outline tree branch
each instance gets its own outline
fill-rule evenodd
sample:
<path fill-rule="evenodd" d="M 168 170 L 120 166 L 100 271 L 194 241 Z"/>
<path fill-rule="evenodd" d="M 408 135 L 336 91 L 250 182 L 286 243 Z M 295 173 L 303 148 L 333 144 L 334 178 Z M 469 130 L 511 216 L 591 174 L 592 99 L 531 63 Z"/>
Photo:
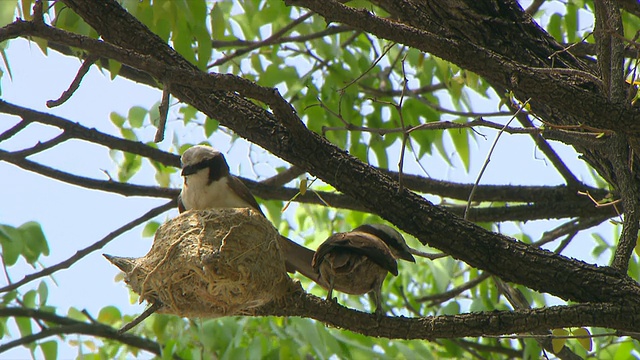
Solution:
<path fill-rule="evenodd" d="M 507 281 L 519 283 L 539 291 L 550 293 L 565 299 L 584 302 L 615 300 L 632 304 L 640 302 L 640 289 L 634 281 L 611 269 L 593 266 L 523 244 L 498 234 L 494 234 L 434 207 L 423 198 L 405 189 L 401 190 L 397 183 L 306 129 L 291 110 L 269 112 L 234 93 L 205 91 L 189 86 L 177 85 L 171 89 L 174 96 L 188 102 L 207 115 L 216 118 L 224 125 L 294 165 L 299 166 L 357 200 L 370 209 L 420 240 L 476 267 L 497 275 Z M 189 70 L 191 75 L 197 73 L 196 69 L 115 2 L 110 0 L 104 0 L 101 7 L 95 7 L 91 1 L 79 0 L 64 0 L 67 4 L 99 33 L 107 41 L 161 61 L 166 66 Z M 432 46 L 434 41 L 449 48 L 460 45 L 462 50 L 470 47 L 449 41 L 448 38 L 418 31 L 396 23 L 373 18 L 366 12 L 348 9 L 332 0 L 314 3 L 322 13 L 326 7 L 345 11 L 337 12 L 339 20 L 347 23 L 361 21 L 374 27 L 374 34 L 385 31 L 381 36 L 412 34 L 411 45 L 415 43 L 417 48 Z M 560 80 L 562 76 L 584 84 L 584 79 L 562 74 L 557 78 L 552 75 L 547 78 L 549 88 L 544 87 L 530 71 L 521 67 L 522 71 L 529 71 L 521 79 L 535 80 L 536 91 L 544 93 L 540 101 L 550 101 L 557 104 L 557 97 L 566 95 L 566 79 Z M 602 106 L 597 112 L 605 111 L 609 116 L 618 110 L 594 95 L 581 90 L 579 99 L 589 100 L 594 96 L 594 106 Z M 636 126 L 625 120 L 615 127 L 627 127 L 622 131 L 632 131 Z M 506 68 L 494 69 L 494 77 L 513 67 L 508 63 Z M 556 111 L 584 112 L 572 105 L 574 109 L 565 110 L 564 105 Z M 598 114 L 585 112 L 583 118 L 596 119 Z M 635 117 L 633 111 L 623 116 L 628 120 Z M 122 26 L 130 30 L 125 34 L 116 30 Z M 482 55 L 476 61 L 484 60 Z M 272 103 L 277 104 L 277 96 Z M 490 68 L 482 70 L 485 74 Z"/>
<path fill-rule="evenodd" d="M 162 356 L 162 347 L 157 343 L 148 339 L 129 334 L 121 334 L 115 329 L 110 326 L 100 323 L 86 323 L 71 319 L 72 318 L 62 317 L 52 313 L 34 309 L 8 307 L 0 308 L 0 317 L 23 317 L 47 321 L 49 323 L 59 325 L 47 328 L 36 334 L 24 336 L 19 339 L 0 345 L 0 354 L 18 346 L 29 344 L 41 339 L 57 335 L 66 334 L 78 334 L 95 336 L 114 340 L 130 346 L 150 352 L 158 356 Z M 178 356 L 174 355 L 173 359 L 182 359 Z"/>
<path fill-rule="evenodd" d="M 113 231 L 100 240 L 85 248 L 77 251 L 74 255 L 63 261 L 55 265 L 47 267 L 37 272 L 27 275 L 19 281 L 0 288 L 0 293 L 14 290 L 23 285 L 32 281 L 52 274 L 60 270 L 67 269 L 87 255 L 95 251 L 100 249 L 120 235 L 149 220 L 177 206 L 176 199 L 165 204 L 152 209 L 143 215 Z"/>
<path fill-rule="evenodd" d="M 591 326 L 613 328 L 623 331 L 639 331 L 640 309 L 636 304 L 632 306 L 604 304 L 582 304 L 570 306 L 557 306 L 539 309 L 531 309 L 508 311 L 499 311 L 454 315 L 432 316 L 420 318 L 394 317 L 383 317 L 379 321 L 376 315 L 348 309 L 333 301 L 328 301 L 306 293 L 298 293 L 257 309 L 257 316 L 296 316 L 309 317 L 334 327 L 346 329 L 368 336 L 383 337 L 393 339 L 424 339 L 432 341 L 435 339 L 450 338 L 473 337 L 542 331 L 559 328 Z"/>

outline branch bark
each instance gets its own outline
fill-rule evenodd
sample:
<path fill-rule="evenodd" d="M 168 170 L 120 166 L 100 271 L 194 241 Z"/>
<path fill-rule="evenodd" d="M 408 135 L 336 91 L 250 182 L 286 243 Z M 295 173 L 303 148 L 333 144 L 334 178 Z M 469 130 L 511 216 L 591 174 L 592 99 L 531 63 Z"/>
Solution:
<path fill-rule="evenodd" d="M 174 96 L 193 105 L 207 115 L 218 119 L 223 125 L 295 165 L 299 166 L 329 183 L 420 240 L 474 266 L 499 276 L 507 281 L 519 283 L 542 292 L 547 292 L 562 298 L 582 302 L 602 302 L 613 301 L 634 304 L 640 302 L 640 289 L 633 280 L 611 269 L 593 266 L 523 244 L 498 234 L 491 233 L 451 214 L 438 209 L 418 195 L 400 187 L 396 182 L 329 143 L 318 135 L 307 130 L 291 110 L 280 104 L 273 114 L 233 93 L 202 91 L 197 88 L 177 85 L 171 89 Z M 510 69 L 517 70 L 521 80 L 519 91 L 530 90 L 540 94 L 539 103 L 549 108 L 594 120 L 593 126 L 606 125 L 597 121 L 598 114 L 586 113 L 574 104 L 569 108 L 556 109 L 559 99 L 568 94 L 570 99 L 581 98 L 599 108 L 598 112 L 624 118 L 621 124 L 613 126 L 629 133 L 640 126 L 629 120 L 640 119 L 640 112 L 621 108 L 604 100 L 600 94 L 588 92 L 572 84 L 588 85 L 592 83 L 580 75 L 551 74 L 515 64 L 502 58 L 495 58 L 477 48 L 480 63 L 485 60 L 494 65 L 498 59 L 504 67 L 487 66 L 483 73 L 491 69 L 496 72 L 487 75 L 490 81 L 505 80 L 501 74 Z M 105 0 L 99 8 L 92 1 L 66 0 L 66 4 L 97 30 L 106 41 L 157 60 L 178 70 L 196 71 L 193 66 L 179 56 L 162 41 L 113 1 Z M 312 2 L 303 0 L 325 16 L 326 9 L 339 10 L 329 14 L 331 19 L 349 23 L 360 21 L 359 27 L 383 37 L 397 37 L 401 41 L 421 49 L 431 48 L 436 45 L 452 49 L 460 57 L 455 59 L 466 65 L 470 53 L 462 54 L 462 50 L 470 47 L 448 38 L 377 18 L 364 11 L 350 9 L 333 1 Z M 274 93 L 268 104 L 278 104 L 279 96 Z"/>

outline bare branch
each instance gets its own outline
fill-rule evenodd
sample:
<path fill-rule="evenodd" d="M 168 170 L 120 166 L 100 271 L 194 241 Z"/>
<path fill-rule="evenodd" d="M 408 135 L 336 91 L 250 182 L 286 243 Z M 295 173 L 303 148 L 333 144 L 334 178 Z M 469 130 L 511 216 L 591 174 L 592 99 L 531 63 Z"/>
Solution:
<path fill-rule="evenodd" d="M 36 163 L 26 159 L 22 156 L 18 154 L 0 150 L 0 161 L 5 161 L 26 170 L 30 171 L 77 186 L 120 194 L 126 196 L 142 196 L 172 198 L 177 197 L 177 190 L 155 186 L 146 186 L 103 180 L 98 180 L 71 174 L 54 168 Z"/>
<path fill-rule="evenodd" d="M 79 87 L 82 80 L 91 67 L 95 62 L 98 58 L 90 54 L 83 62 L 74 79 L 67 90 L 63 92 L 59 99 L 55 100 L 50 100 L 46 102 L 47 107 L 51 108 L 59 106 L 65 103 L 75 92 Z"/>
<path fill-rule="evenodd" d="M 50 275 L 60 270 L 67 269 L 87 255 L 103 247 L 117 237 L 139 225 L 177 206 L 177 201 L 173 200 L 165 204 L 152 209 L 143 215 L 113 231 L 100 240 L 89 246 L 76 252 L 73 256 L 55 265 L 47 267 L 38 272 L 27 275 L 21 280 L 1 288 L 0 293 L 10 291 L 15 289 L 34 280 Z"/>
<path fill-rule="evenodd" d="M 94 129 L 91 129 L 63 118 L 53 115 L 36 111 L 9 103 L 0 99 L 0 112 L 21 117 L 24 120 L 9 131 L 16 133 L 30 123 L 36 122 L 57 127 L 63 130 L 72 137 L 86 141 L 102 145 L 108 148 L 137 154 L 162 163 L 168 166 L 180 167 L 180 159 L 178 155 L 168 153 L 158 149 L 155 149 L 140 142 L 131 141 L 100 132 Z M 4 134 L 0 135 L 0 140 L 7 136 Z"/>
<path fill-rule="evenodd" d="M 271 45 L 275 43 L 280 39 L 288 32 L 298 25 L 315 14 L 312 12 L 308 12 L 297 19 L 293 21 L 274 33 L 266 39 L 250 45 L 246 46 L 245 48 L 236 50 L 233 54 L 224 57 L 216 61 L 212 64 L 207 67 L 209 68 L 215 67 L 226 63 L 232 59 L 247 53 L 255 49 L 265 46 Z"/>
<path fill-rule="evenodd" d="M 168 115 L 169 105 L 170 92 L 169 87 L 169 83 L 165 83 L 163 87 L 162 98 L 159 107 L 160 118 L 158 123 L 157 130 L 154 140 L 154 142 L 158 143 L 163 141 L 166 124 Z"/>

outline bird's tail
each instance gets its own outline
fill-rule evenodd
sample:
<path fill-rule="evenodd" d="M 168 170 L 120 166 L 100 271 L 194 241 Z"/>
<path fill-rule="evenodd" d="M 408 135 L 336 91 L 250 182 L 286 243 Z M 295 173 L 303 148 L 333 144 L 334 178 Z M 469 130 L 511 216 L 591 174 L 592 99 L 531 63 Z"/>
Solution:
<path fill-rule="evenodd" d="M 315 282 L 324 288 L 328 288 L 329 284 L 325 280 L 321 278 L 320 273 L 312 267 L 312 261 L 315 251 L 298 244 L 284 236 L 280 235 L 280 247 L 285 259 L 286 271 L 292 273 L 299 272 L 299 273 Z"/>

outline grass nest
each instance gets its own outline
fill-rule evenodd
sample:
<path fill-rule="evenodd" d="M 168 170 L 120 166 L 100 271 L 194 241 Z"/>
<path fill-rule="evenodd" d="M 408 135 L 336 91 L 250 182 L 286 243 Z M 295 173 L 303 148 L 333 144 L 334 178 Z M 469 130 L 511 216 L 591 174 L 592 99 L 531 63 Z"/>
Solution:
<path fill-rule="evenodd" d="M 140 258 L 127 258 L 104 255 L 114 264 L 125 272 L 125 280 L 140 297 L 150 303 L 162 305 L 159 312 L 177 315 L 183 317 L 216 317 L 234 315 L 252 315 L 256 308 L 286 295 L 295 287 L 286 273 L 284 260 L 279 248 L 278 240 L 279 234 L 272 224 L 261 215 L 249 209 L 212 209 L 186 212 L 160 226 L 155 235 L 153 245 L 148 254 Z"/>

